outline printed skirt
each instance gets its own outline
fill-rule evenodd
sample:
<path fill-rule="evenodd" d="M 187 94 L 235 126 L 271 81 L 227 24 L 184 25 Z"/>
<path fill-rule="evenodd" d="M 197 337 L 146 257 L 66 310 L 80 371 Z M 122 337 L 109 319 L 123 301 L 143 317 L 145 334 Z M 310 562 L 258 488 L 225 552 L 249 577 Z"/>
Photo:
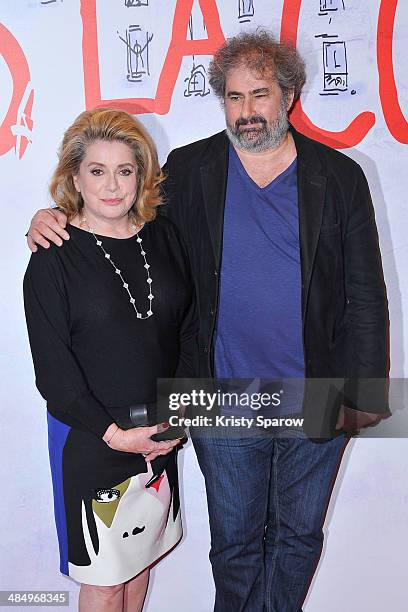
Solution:
<path fill-rule="evenodd" d="M 177 467 L 177 450 L 160 457 L 147 464 L 142 455 L 116 451 L 92 434 L 66 425 L 48 413 L 48 429 L 49 451 L 53 484 L 55 517 L 59 544 L 61 572 L 81 583 L 102 586 L 110 586 L 123 583 L 131 579 L 175 546 L 182 536 Z"/>

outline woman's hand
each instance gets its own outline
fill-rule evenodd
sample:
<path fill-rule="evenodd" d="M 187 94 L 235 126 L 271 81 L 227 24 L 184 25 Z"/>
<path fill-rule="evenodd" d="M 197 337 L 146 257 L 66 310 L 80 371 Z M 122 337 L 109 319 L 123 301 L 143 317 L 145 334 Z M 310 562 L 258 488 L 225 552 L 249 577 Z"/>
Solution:
<path fill-rule="evenodd" d="M 49 248 L 51 241 L 58 246 L 63 245 L 63 240 L 69 240 L 69 233 L 64 229 L 66 227 L 67 219 L 66 215 L 57 209 L 40 209 L 34 216 L 31 221 L 30 227 L 27 236 L 27 242 L 29 247 L 32 252 L 36 252 L 39 244 L 45 248 Z"/>
<path fill-rule="evenodd" d="M 172 451 L 172 449 L 180 443 L 180 439 L 156 442 L 151 439 L 151 436 L 157 433 L 161 433 L 165 428 L 162 423 L 148 427 L 138 427 L 126 430 L 119 429 L 112 435 L 111 427 L 114 432 L 114 426 L 110 426 L 103 437 L 105 441 L 109 440 L 109 445 L 112 449 L 124 452 L 136 453 L 140 453 L 144 455 L 146 461 L 151 461 L 160 455 L 165 455 Z"/>

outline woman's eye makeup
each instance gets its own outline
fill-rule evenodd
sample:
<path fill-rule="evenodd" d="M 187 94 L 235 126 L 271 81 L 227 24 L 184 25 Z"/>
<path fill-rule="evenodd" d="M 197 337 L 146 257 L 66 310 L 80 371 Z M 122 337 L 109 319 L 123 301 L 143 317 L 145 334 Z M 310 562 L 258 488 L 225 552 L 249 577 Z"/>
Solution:
<path fill-rule="evenodd" d="M 130 168 L 123 168 L 119 170 L 119 174 L 123 176 L 129 176 L 134 173 L 133 168 L 128 167 Z M 100 176 L 103 174 L 103 170 L 100 168 L 92 168 L 91 170 L 90 168 L 90 173 L 95 176 Z"/>

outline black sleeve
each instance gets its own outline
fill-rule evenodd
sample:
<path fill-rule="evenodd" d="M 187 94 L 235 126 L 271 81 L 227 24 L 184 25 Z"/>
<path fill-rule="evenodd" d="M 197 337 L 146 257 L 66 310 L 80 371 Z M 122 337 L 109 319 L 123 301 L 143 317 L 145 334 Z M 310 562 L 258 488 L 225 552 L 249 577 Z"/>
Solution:
<path fill-rule="evenodd" d="M 176 183 L 175 166 L 173 162 L 174 152 L 171 151 L 165 164 L 163 165 L 162 170 L 165 176 L 165 180 L 161 185 L 161 192 L 164 206 L 161 206 L 159 210 L 161 214 L 168 217 L 177 227 L 182 234 L 183 232 L 183 225 L 181 217 L 181 207 L 177 204 L 179 197 L 177 191 Z"/>
<path fill-rule="evenodd" d="M 69 317 L 68 298 L 66 294 L 60 262 L 53 248 L 48 251 L 40 247 L 38 251 L 32 255 L 24 279 L 24 302 L 26 319 L 38 390 L 46 401 L 49 411 L 57 418 L 74 426 L 76 422 L 81 429 L 85 428 L 101 438 L 113 421 L 101 403 L 92 395 L 79 365 L 71 349 L 71 341 L 69 327 Z"/>
<path fill-rule="evenodd" d="M 190 379 L 198 376 L 198 341 L 199 321 L 195 287 L 191 272 L 191 267 L 187 247 L 182 237 L 180 232 L 172 221 L 172 226 L 177 240 L 178 246 L 182 255 L 185 280 L 186 285 L 190 287 L 190 300 L 184 312 L 179 330 L 180 346 L 179 360 L 175 376 L 177 378 L 186 378 Z"/>
<path fill-rule="evenodd" d="M 183 321 L 180 332 L 180 355 L 178 367 L 175 376 L 177 378 L 193 378 L 198 376 L 198 332 L 199 326 L 197 302 L 195 289 L 193 290 L 191 303 Z M 174 167 L 173 160 L 174 152 L 171 151 L 166 162 L 163 166 L 162 170 L 166 178 L 161 187 L 164 206 L 160 207 L 160 213 L 165 216 L 173 222 L 177 229 L 177 235 L 183 252 L 189 279 L 192 285 L 194 284 L 191 274 L 191 268 L 185 239 L 183 235 L 183 225 L 181 217 L 181 207 L 177 204 L 178 196 L 176 186 Z"/>
<path fill-rule="evenodd" d="M 180 328 L 180 352 L 178 366 L 175 375 L 176 378 L 194 378 L 198 376 L 198 319 L 196 302 L 194 289 L 193 291 L 190 305 L 186 313 Z"/>
<path fill-rule="evenodd" d="M 372 413 L 388 411 L 388 387 L 387 380 L 389 363 L 388 306 L 373 206 L 367 180 L 362 170 L 358 166 L 358 176 L 350 205 L 344 250 L 346 293 L 348 303 L 351 350 L 349 369 L 350 378 L 345 389 L 346 401 L 351 407 Z"/>

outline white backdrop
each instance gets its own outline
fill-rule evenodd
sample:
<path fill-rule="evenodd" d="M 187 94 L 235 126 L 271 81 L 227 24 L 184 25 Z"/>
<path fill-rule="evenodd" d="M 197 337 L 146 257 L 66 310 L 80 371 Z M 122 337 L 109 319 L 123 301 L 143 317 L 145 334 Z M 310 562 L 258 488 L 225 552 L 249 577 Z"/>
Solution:
<path fill-rule="evenodd" d="M 35 209 L 48 205 L 47 184 L 56 160 L 56 151 L 64 130 L 83 109 L 109 99 L 138 115 L 156 140 L 161 162 L 172 148 L 203 137 L 223 128 L 223 115 L 205 80 L 210 55 L 225 36 L 260 24 L 293 39 L 297 29 L 298 45 L 307 62 L 308 82 L 302 97 L 303 120 L 299 106 L 293 117 L 294 124 L 324 140 L 351 145 L 344 150 L 361 164 L 370 182 L 377 218 L 391 313 L 391 372 L 394 377 L 405 377 L 407 369 L 406 304 L 408 297 L 406 270 L 408 258 L 406 195 L 408 191 L 408 124 L 408 74 L 406 61 L 408 14 L 407 2 L 395 0 L 194 0 L 16 0 L 0 2 L 0 154 L 2 222 L 1 253 L 2 347 L 1 351 L 2 399 L 0 446 L 1 502 L 0 589 L 70 590 L 70 610 L 76 610 L 77 585 L 59 574 L 47 450 L 44 403 L 35 389 L 22 306 L 22 279 L 29 256 L 23 237 Z M 406 611 L 408 463 L 406 439 L 353 440 L 346 453 L 326 522 L 326 546 L 304 609 L 308 612 Z M 208 558 L 209 534 L 203 481 L 190 443 L 182 454 L 181 471 L 185 536 L 181 545 L 154 569 L 147 605 L 147 611 L 209 612 L 212 608 L 213 588 Z"/>

